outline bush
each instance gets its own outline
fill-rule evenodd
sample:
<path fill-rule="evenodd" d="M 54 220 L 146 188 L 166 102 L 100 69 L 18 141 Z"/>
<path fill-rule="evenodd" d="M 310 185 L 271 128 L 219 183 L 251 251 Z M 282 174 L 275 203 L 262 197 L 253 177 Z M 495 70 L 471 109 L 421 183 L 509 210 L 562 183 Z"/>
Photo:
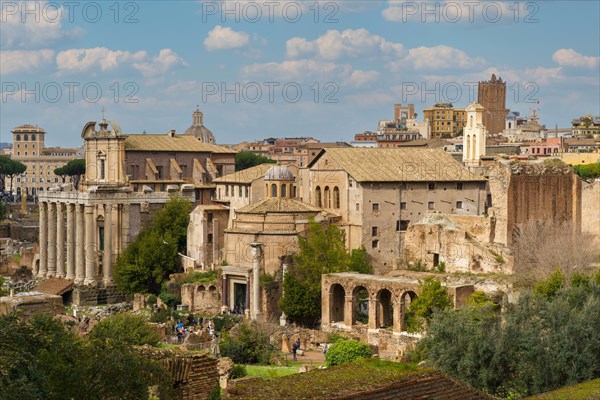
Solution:
<path fill-rule="evenodd" d="M 557 268 L 550 276 L 547 280 L 539 282 L 534 286 L 533 291 L 535 294 L 543 297 L 548 300 L 552 300 L 559 291 L 565 287 L 566 280 L 566 276 Z"/>
<path fill-rule="evenodd" d="M 368 344 L 349 339 L 350 340 L 339 340 L 330 347 L 325 355 L 326 363 L 327 366 L 333 366 L 340 365 L 365 358 L 369 358 L 373 355 Z"/>
<path fill-rule="evenodd" d="M 327 339 L 329 344 L 330 343 L 335 343 L 341 340 L 345 340 L 346 338 L 343 336 L 337 333 L 329 333 Z"/>
<path fill-rule="evenodd" d="M 147 299 L 147 303 L 150 305 L 155 305 L 157 302 L 157 296 L 154 294 L 150 294 Z"/>
<path fill-rule="evenodd" d="M 270 342 L 269 334 L 261 330 L 257 324 L 240 323 L 237 327 L 237 331 L 235 334 L 227 333 L 223 335 L 219 345 L 220 352 L 222 357 L 228 357 L 232 359 L 234 363 L 241 364 L 261 364 L 266 365 L 270 364 L 271 356 L 275 350 L 273 345 Z"/>
<path fill-rule="evenodd" d="M 90 338 L 95 339 L 107 340 L 109 339 L 118 341 L 118 342 L 130 345 L 146 345 L 157 346 L 160 341 L 160 336 L 157 331 L 147 324 L 144 316 L 128 313 L 119 313 L 104 319 L 94 326 L 90 334 Z"/>
<path fill-rule="evenodd" d="M 247 376 L 247 370 L 245 365 L 239 364 L 235 364 L 230 373 L 229 376 L 230 379 L 236 379 L 241 378 Z"/>
<path fill-rule="evenodd" d="M 219 332 L 228 331 L 232 328 L 239 322 L 244 318 L 240 316 L 230 315 L 225 314 L 223 315 L 219 315 L 212 317 L 214 331 Z"/>
<path fill-rule="evenodd" d="M 439 280 L 433 277 L 429 277 L 419 282 L 420 290 L 420 295 L 412 301 L 406 313 L 405 320 L 406 328 L 408 332 L 419 332 L 424 330 L 435 312 L 449 308 L 452 304 L 451 298 Z"/>
<path fill-rule="evenodd" d="M 172 314 L 171 310 L 167 308 L 160 308 L 150 316 L 150 322 L 157 323 L 163 323 L 168 321 Z"/>

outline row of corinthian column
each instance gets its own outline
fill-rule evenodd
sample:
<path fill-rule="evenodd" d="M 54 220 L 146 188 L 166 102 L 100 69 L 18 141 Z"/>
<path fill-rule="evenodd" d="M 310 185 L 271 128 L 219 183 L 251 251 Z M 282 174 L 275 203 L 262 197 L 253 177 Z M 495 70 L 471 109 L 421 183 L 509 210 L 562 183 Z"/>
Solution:
<path fill-rule="evenodd" d="M 95 285 L 99 279 L 96 275 L 97 244 L 96 237 L 97 227 L 94 215 L 95 205 L 89 205 L 55 202 L 40 202 L 39 207 L 40 216 L 39 247 L 40 266 L 38 272 L 38 277 L 47 278 L 55 277 L 57 278 L 74 279 L 75 284 Z M 104 204 L 104 232 L 103 273 L 102 280 L 106 286 L 112 284 L 112 204 Z"/>

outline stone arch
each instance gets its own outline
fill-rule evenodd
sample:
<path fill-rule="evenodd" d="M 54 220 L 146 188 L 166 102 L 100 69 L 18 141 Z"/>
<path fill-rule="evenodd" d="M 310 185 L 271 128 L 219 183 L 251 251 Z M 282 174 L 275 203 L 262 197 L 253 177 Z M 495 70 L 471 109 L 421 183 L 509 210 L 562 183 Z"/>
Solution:
<path fill-rule="evenodd" d="M 281 185 L 281 196 L 282 198 L 286 198 L 287 196 L 287 186 L 285 183 Z"/>
<path fill-rule="evenodd" d="M 324 208 L 331 208 L 331 201 L 330 190 L 329 186 L 326 186 L 324 190 Z"/>
<path fill-rule="evenodd" d="M 210 292 L 214 292 L 216 291 L 216 287 L 214 285 L 210 285 L 208 289 Z"/>
<path fill-rule="evenodd" d="M 338 209 L 340 208 L 340 192 L 338 187 L 336 185 L 333 190 L 333 208 Z"/>
<path fill-rule="evenodd" d="M 202 292 L 206 291 L 206 289 L 204 285 L 199 285 L 197 290 L 200 292 Z"/>
<path fill-rule="evenodd" d="M 276 198 L 277 196 L 277 186 L 274 182 L 272 185 L 271 183 L 271 197 Z"/>
<path fill-rule="evenodd" d="M 414 291 L 410 290 L 406 290 L 401 294 L 400 299 L 400 323 L 401 331 L 405 331 L 405 321 L 406 313 L 412 301 L 418 297 Z"/>
<path fill-rule="evenodd" d="M 369 292 L 365 286 L 359 285 L 354 288 L 352 292 L 352 325 L 355 325 L 357 321 L 368 324 L 369 308 Z"/>
<path fill-rule="evenodd" d="M 315 206 L 318 207 L 322 207 L 322 203 L 321 190 L 320 186 L 317 186 L 315 190 Z"/>
<path fill-rule="evenodd" d="M 466 148 L 462 150 L 465 152 L 465 159 L 469 160 L 471 155 L 471 137 L 470 135 L 466 135 Z"/>
<path fill-rule="evenodd" d="M 332 285 L 329 292 L 330 294 L 330 322 L 344 322 L 344 314 L 345 298 L 346 292 L 343 286 L 337 283 Z"/>
<path fill-rule="evenodd" d="M 389 327 L 393 325 L 393 307 L 392 300 L 393 296 L 391 291 L 387 288 L 383 288 L 378 291 L 376 296 L 377 302 L 377 309 L 376 316 L 377 320 L 376 325 L 377 328 L 384 327 Z"/>

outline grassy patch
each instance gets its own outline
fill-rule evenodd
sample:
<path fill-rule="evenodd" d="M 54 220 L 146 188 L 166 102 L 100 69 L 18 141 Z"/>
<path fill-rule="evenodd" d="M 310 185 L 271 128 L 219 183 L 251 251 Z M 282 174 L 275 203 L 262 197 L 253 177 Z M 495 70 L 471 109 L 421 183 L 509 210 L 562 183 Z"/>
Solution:
<path fill-rule="evenodd" d="M 264 379 L 272 379 L 290 375 L 298 373 L 299 369 L 299 366 L 273 366 L 251 365 L 246 365 L 247 376 L 260 377 Z"/>
<path fill-rule="evenodd" d="M 353 363 L 345 364 L 340 366 L 314 370 L 307 373 L 290 376 L 284 376 L 275 380 L 271 379 L 240 383 L 236 387 L 239 399 L 289 399 L 289 400 L 314 398 L 316 399 L 336 397 L 385 386 L 392 381 L 407 377 L 425 376 L 431 374 L 432 370 L 419 369 L 413 364 L 394 363 L 377 359 L 365 359 Z M 252 366 L 248 366 L 248 374 L 251 375 Z"/>
<path fill-rule="evenodd" d="M 589 381 L 577 385 L 569 386 L 550 392 L 527 398 L 533 400 L 594 400 L 600 399 L 600 378 L 595 380 Z"/>

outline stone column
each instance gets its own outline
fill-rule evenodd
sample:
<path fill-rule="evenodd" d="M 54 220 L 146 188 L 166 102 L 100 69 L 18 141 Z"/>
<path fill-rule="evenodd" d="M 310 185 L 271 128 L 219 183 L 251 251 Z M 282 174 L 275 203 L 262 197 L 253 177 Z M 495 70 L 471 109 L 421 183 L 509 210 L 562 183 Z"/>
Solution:
<path fill-rule="evenodd" d="M 96 233 L 94 217 L 94 205 L 86 205 L 85 208 L 85 276 L 84 285 L 96 285 L 96 242 L 95 233 Z"/>
<path fill-rule="evenodd" d="M 374 329 L 378 329 L 377 316 L 378 316 L 378 307 L 379 305 L 376 297 L 370 295 L 368 301 L 368 328 L 369 330 Z"/>
<path fill-rule="evenodd" d="M 403 305 L 401 301 L 397 300 L 398 301 L 394 301 L 393 312 L 393 332 L 398 334 L 403 331 L 403 319 L 404 315 L 403 310 Z"/>
<path fill-rule="evenodd" d="M 112 204 L 106 204 L 105 207 L 104 232 L 104 245 L 103 268 L 103 280 L 105 285 L 112 285 Z"/>
<path fill-rule="evenodd" d="M 285 255 L 280 257 L 280 258 L 282 262 L 282 297 L 283 297 L 285 293 L 283 287 L 284 280 L 289 268 L 290 259 L 291 257 L 287 255 Z M 280 317 L 280 326 L 286 326 L 287 322 L 287 318 L 286 314 L 282 310 L 282 313 Z"/>
<path fill-rule="evenodd" d="M 74 209 L 75 206 L 72 204 L 66 204 L 67 214 L 67 225 L 66 230 L 67 230 L 66 253 L 66 279 L 74 279 L 75 275 L 75 266 L 74 262 L 75 246 L 75 238 L 74 236 L 75 232 Z"/>
<path fill-rule="evenodd" d="M 252 311 L 252 320 L 257 320 L 261 313 L 260 302 L 260 286 L 259 282 L 260 276 L 260 270 L 262 247 L 262 243 L 251 243 L 250 245 L 252 248 L 253 270 L 253 288 Z"/>
<path fill-rule="evenodd" d="M 79 204 L 75 204 L 75 210 L 76 218 L 75 229 L 76 233 L 75 244 L 75 284 L 83 284 L 85 277 L 84 263 L 85 257 L 84 228 L 85 228 L 84 221 L 83 209 L 83 205 Z"/>
<path fill-rule="evenodd" d="M 66 274 L 65 273 L 65 228 L 63 207 L 63 203 L 57 203 L 57 217 L 56 221 L 57 225 L 57 257 L 56 255 L 57 272 L 56 276 L 59 278 L 64 278 Z"/>
<path fill-rule="evenodd" d="M 353 323 L 353 296 L 351 295 L 346 295 L 345 297 L 344 312 L 344 324 L 345 324 L 347 328 L 351 328 Z"/>
<path fill-rule="evenodd" d="M 228 304 L 228 294 L 229 296 L 227 285 L 227 275 L 223 273 L 222 276 L 222 306 L 227 308 L 230 309 L 229 305 Z"/>
<path fill-rule="evenodd" d="M 48 268 L 47 277 L 54 277 L 56 274 L 56 266 L 57 244 L 56 237 L 57 231 L 56 224 L 57 220 L 56 213 L 56 203 L 49 203 L 48 210 Z"/>
<path fill-rule="evenodd" d="M 39 202 L 39 224 L 40 222 L 39 231 L 39 266 L 38 277 L 43 278 L 47 275 L 47 251 L 48 247 L 47 230 L 47 203 L 43 202 Z"/>

